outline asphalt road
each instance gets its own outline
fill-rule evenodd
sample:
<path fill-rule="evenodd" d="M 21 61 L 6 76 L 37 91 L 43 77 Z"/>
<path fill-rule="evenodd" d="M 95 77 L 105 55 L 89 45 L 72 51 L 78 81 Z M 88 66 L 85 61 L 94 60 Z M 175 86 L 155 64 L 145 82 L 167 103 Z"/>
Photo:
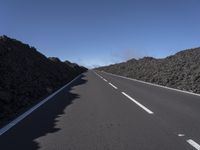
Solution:
<path fill-rule="evenodd" d="M 88 71 L 58 93 L 44 104 L 35 110 L 28 116 L 6 132 L 0 136 L 0 149 L 5 150 L 92 150 L 191 150 L 200 149 L 199 145 L 200 141 L 200 97 L 193 95 L 150 85 L 100 72 Z"/>

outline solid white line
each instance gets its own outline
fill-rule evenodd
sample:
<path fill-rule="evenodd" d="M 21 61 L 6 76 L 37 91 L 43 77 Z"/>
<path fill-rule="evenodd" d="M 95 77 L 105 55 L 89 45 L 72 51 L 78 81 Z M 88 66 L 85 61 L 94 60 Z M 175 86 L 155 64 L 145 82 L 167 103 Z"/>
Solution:
<path fill-rule="evenodd" d="M 113 88 L 118 89 L 118 88 L 111 83 L 108 84 L 111 85 Z"/>
<path fill-rule="evenodd" d="M 153 83 L 143 81 L 131 78 L 118 75 L 106 72 L 102 71 L 103 73 L 118 77 L 130 80 L 142 83 L 150 85 L 159 87 L 167 89 L 176 91 L 184 93 L 193 95 L 198 96 L 200 96 L 200 94 L 194 93 L 187 91 L 182 90 L 169 87 L 161 85 L 160 85 Z"/>
<path fill-rule="evenodd" d="M 143 109 L 148 113 L 151 114 L 155 114 L 153 112 L 143 105 L 138 102 L 134 99 L 124 92 L 121 93 L 131 100 L 136 104 Z"/>
<path fill-rule="evenodd" d="M 46 98 L 40 102 L 24 113 L 12 121 L 11 122 L 0 129 L 0 136 L 2 135 L 17 124 L 18 123 L 28 116 L 29 115 L 38 108 L 42 105 L 48 101 L 62 90 L 68 86 L 73 82 L 79 78 L 82 74 L 81 74 L 75 78 L 70 82 L 65 85 L 56 91 Z"/>
<path fill-rule="evenodd" d="M 200 150 L 200 145 L 191 139 L 187 140 L 187 142 L 192 146 L 198 150 Z"/>
<path fill-rule="evenodd" d="M 106 82 L 109 82 L 105 79 L 102 79 Z"/>

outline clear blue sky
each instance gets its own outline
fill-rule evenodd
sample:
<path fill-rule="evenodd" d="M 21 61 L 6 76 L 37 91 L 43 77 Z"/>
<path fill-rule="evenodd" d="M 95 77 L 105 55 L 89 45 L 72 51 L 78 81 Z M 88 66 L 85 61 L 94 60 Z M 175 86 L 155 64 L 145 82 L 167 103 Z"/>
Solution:
<path fill-rule="evenodd" d="M 200 0 L 0 0 L 0 35 L 4 34 L 22 41 L 36 47 L 41 52 L 47 56 L 54 56 L 58 57 L 62 60 L 69 60 L 87 66 L 105 65 L 126 60 L 133 57 L 138 58 L 145 56 L 162 57 L 172 54 L 180 50 L 200 46 Z"/>

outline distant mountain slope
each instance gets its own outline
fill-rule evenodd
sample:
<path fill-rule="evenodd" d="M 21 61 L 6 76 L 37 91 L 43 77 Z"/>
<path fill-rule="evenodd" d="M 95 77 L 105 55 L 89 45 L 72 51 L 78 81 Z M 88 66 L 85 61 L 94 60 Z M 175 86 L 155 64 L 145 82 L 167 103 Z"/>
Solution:
<path fill-rule="evenodd" d="M 200 93 L 200 48 L 193 48 L 195 49 L 190 49 L 179 52 L 177 54 L 167 57 L 163 59 L 157 59 L 150 57 L 145 57 L 141 59 L 137 60 L 136 59 L 132 59 L 126 62 L 112 65 L 98 68 L 96 69 L 116 74 L 141 80 L 158 84 L 170 87 L 176 88 L 193 92 L 198 93 Z"/>
<path fill-rule="evenodd" d="M 9 38 L 3 35 L 0 39 L 0 120 L 4 119 L 13 114 L 18 112 L 20 109 L 30 105 L 36 100 L 47 95 L 49 93 L 60 87 L 70 81 L 75 77 L 81 73 L 87 70 L 86 68 L 75 65 L 70 65 L 73 63 L 66 63 L 62 62 L 57 58 L 53 57 L 51 58 L 47 58 L 36 50 L 36 49 L 28 45 L 14 39 Z"/>

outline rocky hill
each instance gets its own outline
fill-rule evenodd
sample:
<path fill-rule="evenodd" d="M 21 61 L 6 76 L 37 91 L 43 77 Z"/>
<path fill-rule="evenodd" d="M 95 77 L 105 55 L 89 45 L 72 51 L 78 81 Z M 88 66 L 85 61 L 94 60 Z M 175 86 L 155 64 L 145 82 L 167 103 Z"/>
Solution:
<path fill-rule="evenodd" d="M 175 88 L 192 92 L 196 93 L 200 93 L 200 48 L 193 48 L 195 49 L 190 49 L 182 51 L 179 52 L 174 55 L 167 57 L 163 59 L 157 59 L 150 57 L 145 57 L 141 59 L 137 60 L 136 59 L 132 59 L 126 62 L 112 65 L 104 67 L 96 68 L 99 70 L 128 77 L 145 81 L 162 85 Z"/>
<path fill-rule="evenodd" d="M 48 58 L 38 52 L 35 48 L 16 40 L 10 38 L 6 36 L 1 36 L 0 39 L 0 121 L 1 121 L 10 116 L 17 113 L 22 109 L 33 104 L 37 100 L 41 98 L 46 96 L 58 88 L 62 86 L 70 81 L 78 75 L 88 69 L 79 66 L 76 64 L 70 63 L 69 61 L 65 62 L 61 62 L 59 59 L 54 57 Z"/>

